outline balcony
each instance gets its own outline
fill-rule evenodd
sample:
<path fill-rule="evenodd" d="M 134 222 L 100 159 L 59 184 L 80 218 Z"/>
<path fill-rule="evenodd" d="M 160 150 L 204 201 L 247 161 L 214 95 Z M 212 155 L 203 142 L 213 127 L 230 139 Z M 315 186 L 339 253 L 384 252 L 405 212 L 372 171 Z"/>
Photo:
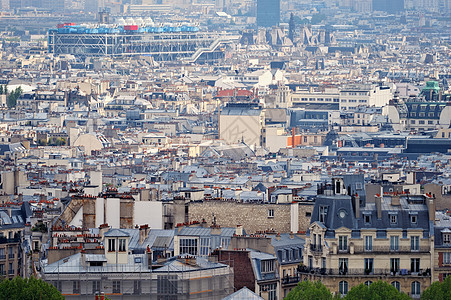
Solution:
<path fill-rule="evenodd" d="M 364 246 L 363 246 L 358 245 L 354 246 L 354 253 L 377 253 L 375 254 L 382 253 L 429 253 L 430 251 L 430 247 L 428 246 L 422 246 L 418 247 L 418 250 L 412 250 L 410 246 L 398 246 L 397 248 L 393 248 L 389 246 L 374 246 L 373 245 L 372 250 L 366 250 Z"/>
<path fill-rule="evenodd" d="M 430 276 L 432 270 L 428 269 L 422 269 L 417 272 L 412 272 L 406 269 L 401 269 L 395 272 L 389 269 L 375 269 L 371 270 L 365 269 L 357 269 L 355 268 L 351 269 L 347 268 L 339 269 L 330 269 L 310 268 L 303 266 L 298 268 L 298 273 L 318 275 L 339 276 L 341 277 L 346 276 L 394 276 L 398 277 L 401 276 L 417 277 Z"/>
<path fill-rule="evenodd" d="M 0 244 L 6 244 L 15 243 L 19 243 L 21 242 L 19 237 L 13 238 L 0 237 Z"/>
<path fill-rule="evenodd" d="M 299 283 L 300 279 L 300 276 L 298 275 L 294 275 L 296 276 L 286 276 L 282 278 L 282 284 L 295 284 Z"/>
<path fill-rule="evenodd" d="M 322 251 L 323 249 L 321 245 L 311 244 L 310 245 L 310 251 L 314 253 L 315 254 L 322 254 Z"/>

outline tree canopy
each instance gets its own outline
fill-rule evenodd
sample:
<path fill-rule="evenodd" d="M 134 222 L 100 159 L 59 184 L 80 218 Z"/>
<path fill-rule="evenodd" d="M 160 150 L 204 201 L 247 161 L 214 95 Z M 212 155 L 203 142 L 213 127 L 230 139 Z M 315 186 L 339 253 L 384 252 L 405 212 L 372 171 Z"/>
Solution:
<path fill-rule="evenodd" d="M 370 284 L 369 286 L 363 283 L 352 288 L 348 293 L 344 299 L 349 300 L 359 300 L 363 299 L 368 300 L 382 300 L 386 299 L 395 300 L 407 300 L 411 299 L 407 294 L 399 292 L 397 289 L 388 283 L 383 281 L 378 281 Z"/>
<path fill-rule="evenodd" d="M 424 291 L 421 296 L 421 300 L 442 300 L 451 299 L 451 277 L 446 277 L 446 279 L 442 282 L 434 282 L 431 286 L 424 290 Z"/>
<path fill-rule="evenodd" d="M 15 90 L 8 94 L 7 99 L 7 106 L 10 108 L 15 107 L 17 103 L 17 99 L 21 96 L 22 92 L 22 88 L 20 86 L 15 89 Z M 7 89 L 6 90 L 7 92 Z"/>
<path fill-rule="evenodd" d="M 64 299 L 64 298 L 57 289 L 53 286 L 40 279 L 36 279 L 35 277 L 25 278 L 20 277 L 16 277 L 11 280 L 5 279 L 0 282 L 0 299 L 11 299 L 44 300 L 48 299 L 51 300 L 56 299 L 54 300 Z"/>
<path fill-rule="evenodd" d="M 326 300 L 333 299 L 333 295 L 327 287 L 319 281 L 314 282 L 308 281 L 301 281 L 287 296 L 285 299 L 292 300 L 306 299 L 311 300 Z"/>

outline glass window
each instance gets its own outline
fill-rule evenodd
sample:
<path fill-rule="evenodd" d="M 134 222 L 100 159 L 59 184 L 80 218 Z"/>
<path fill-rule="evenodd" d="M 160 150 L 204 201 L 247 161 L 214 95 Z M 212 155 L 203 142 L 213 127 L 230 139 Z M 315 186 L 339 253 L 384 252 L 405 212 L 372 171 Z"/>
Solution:
<path fill-rule="evenodd" d="M 115 250 L 115 240 L 113 239 L 108 239 L 108 251 L 110 252 L 114 252 Z"/>
<path fill-rule="evenodd" d="M 325 223 L 327 215 L 328 210 L 328 206 L 320 206 L 319 211 L 319 222 Z"/>
<path fill-rule="evenodd" d="M 189 238 L 182 238 L 184 239 L 180 239 L 180 254 L 187 254 L 194 255 L 198 255 L 197 239 Z"/>
<path fill-rule="evenodd" d="M 399 249 L 399 236 L 390 236 L 390 250 L 393 251 L 398 251 Z"/>
<path fill-rule="evenodd" d="M 119 252 L 125 252 L 126 250 L 126 239 L 119 239 Z"/>
<path fill-rule="evenodd" d="M 347 251 L 348 246 L 347 241 L 347 236 L 339 236 L 339 251 Z"/>
<path fill-rule="evenodd" d="M 411 215 L 410 218 L 411 224 L 417 224 L 417 215 Z"/>
<path fill-rule="evenodd" d="M 418 281 L 414 281 L 413 283 L 412 281 L 411 288 L 411 295 L 414 296 L 419 296 L 421 294 L 420 287 L 420 283 Z"/>
<path fill-rule="evenodd" d="M 200 255 L 203 256 L 208 256 L 210 253 L 210 238 L 200 238 Z"/>
<path fill-rule="evenodd" d="M 340 281 L 339 284 L 339 293 L 343 296 L 347 294 L 348 292 L 348 282 L 346 281 Z"/>
<path fill-rule="evenodd" d="M 411 236 L 411 250 L 414 251 L 418 251 L 419 249 L 419 236 Z"/>
<path fill-rule="evenodd" d="M 397 289 L 399 292 L 400 290 L 400 282 L 398 281 L 394 281 L 390 284 Z"/>
<path fill-rule="evenodd" d="M 372 236 L 365 236 L 365 251 L 372 251 Z"/>
<path fill-rule="evenodd" d="M 397 223 L 397 215 L 395 214 L 391 214 L 390 217 L 390 221 L 391 225 L 396 225 Z"/>
<path fill-rule="evenodd" d="M 418 258 L 411 258 L 411 272 L 414 273 L 418 273 L 420 270 L 420 259 Z"/>
<path fill-rule="evenodd" d="M 400 259 L 398 258 L 391 258 L 390 260 L 391 272 L 395 273 L 399 271 L 400 265 Z"/>
<path fill-rule="evenodd" d="M 159 275 L 157 278 L 157 298 L 160 299 L 177 299 L 174 297 L 175 298 L 169 297 L 163 297 L 166 296 L 170 296 L 168 295 L 176 296 L 178 292 L 178 276 L 176 275 Z"/>
<path fill-rule="evenodd" d="M 274 284 L 270 284 L 262 285 L 261 287 L 261 291 L 269 293 L 268 294 L 268 300 L 277 300 L 277 285 L 275 282 Z"/>
<path fill-rule="evenodd" d="M 451 243 L 451 234 L 447 233 L 445 234 L 444 232 L 443 237 L 443 243 L 447 244 Z"/>
<path fill-rule="evenodd" d="M 92 294 L 95 294 L 100 292 L 100 282 L 99 280 L 95 280 L 93 281 L 92 282 Z"/>
<path fill-rule="evenodd" d="M 443 264 L 451 264 L 451 252 L 444 252 L 443 255 Z"/>
<path fill-rule="evenodd" d="M 268 209 L 268 216 L 269 218 L 273 218 L 274 216 L 274 209 Z"/>
<path fill-rule="evenodd" d="M 264 273 L 270 273 L 274 272 L 274 261 L 272 260 L 262 260 L 261 263 L 261 272 Z"/>
<path fill-rule="evenodd" d="M 367 281 L 366 280 L 365 285 L 369 287 L 372 283 L 372 281 Z"/>
<path fill-rule="evenodd" d="M 73 280 L 73 294 L 80 294 L 80 281 L 75 280 L 74 282 Z"/>
<path fill-rule="evenodd" d="M 347 274 L 348 266 L 348 258 L 339 258 L 339 271 L 340 275 L 344 275 Z"/>
<path fill-rule="evenodd" d="M 364 264 L 365 274 L 369 274 L 373 273 L 373 262 L 374 262 L 373 258 L 365 258 L 364 260 Z"/>
<path fill-rule="evenodd" d="M 114 282 L 113 280 L 113 291 L 111 292 L 118 294 L 116 293 L 121 293 L 121 289 L 120 282 L 119 280 L 115 280 Z"/>

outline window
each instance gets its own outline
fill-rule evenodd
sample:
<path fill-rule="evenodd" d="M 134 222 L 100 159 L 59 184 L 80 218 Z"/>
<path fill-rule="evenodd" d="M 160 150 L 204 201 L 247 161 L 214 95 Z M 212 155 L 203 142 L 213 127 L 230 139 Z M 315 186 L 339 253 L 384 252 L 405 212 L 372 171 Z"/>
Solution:
<path fill-rule="evenodd" d="M 411 288 L 411 296 L 420 296 L 421 293 L 420 288 L 420 283 L 418 281 L 414 281 L 413 283 L 412 281 Z"/>
<path fill-rule="evenodd" d="M 80 281 L 75 280 L 74 282 L 73 280 L 73 294 L 80 294 Z"/>
<path fill-rule="evenodd" d="M 264 273 L 270 273 L 274 272 L 274 261 L 272 260 L 262 260 L 261 263 L 261 272 Z"/>
<path fill-rule="evenodd" d="M 121 293 L 120 281 L 113 281 L 113 290 L 112 292 L 116 294 Z"/>
<path fill-rule="evenodd" d="M 308 267 L 311 268 L 313 267 L 313 258 L 314 257 L 310 256 L 308 258 Z"/>
<path fill-rule="evenodd" d="M 369 225 L 371 222 L 371 215 L 366 214 L 365 216 L 364 214 L 364 221 L 366 225 Z"/>
<path fill-rule="evenodd" d="M 399 236 L 390 236 L 390 250 L 393 251 L 398 251 L 399 249 Z"/>
<path fill-rule="evenodd" d="M 365 251 L 372 251 L 372 236 L 365 236 Z"/>
<path fill-rule="evenodd" d="M 395 273 L 399 271 L 400 265 L 400 259 L 398 258 L 391 258 L 390 260 L 391 272 Z"/>
<path fill-rule="evenodd" d="M 372 281 L 367 281 L 366 280 L 365 285 L 369 287 L 372 283 Z"/>
<path fill-rule="evenodd" d="M 420 259 L 418 258 L 411 258 L 411 272 L 414 273 L 418 273 L 420 270 Z"/>
<path fill-rule="evenodd" d="M 110 252 L 114 252 L 115 250 L 115 240 L 113 239 L 108 239 L 108 251 Z"/>
<path fill-rule="evenodd" d="M 8 273 L 9 275 L 13 275 L 14 274 L 13 263 L 9 263 Z"/>
<path fill-rule="evenodd" d="M 180 254 L 187 254 L 194 255 L 198 255 L 198 247 L 197 243 L 198 243 L 197 239 L 187 238 L 183 238 L 185 239 L 180 239 Z"/>
<path fill-rule="evenodd" d="M 366 275 L 374 273 L 373 272 L 373 262 L 374 262 L 373 258 L 365 258 L 364 261 L 364 267 L 365 273 Z"/>
<path fill-rule="evenodd" d="M 262 285 L 261 287 L 261 291 L 269 293 L 268 294 L 268 300 L 277 300 L 277 285 L 275 282 L 274 284 L 270 284 Z"/>
<path fill-rule="evenodd" d="M 274 209 L 268 209 L 268 218 L 273 218 L 274 216 Z"/>
<path fill-rule="evenodd" d="M 0 248 L 0 259 L 5 259 L 6 257 L 5 253 L 5 249 L 4 248 Z"/>
<path fill-rule="evenodd" d="M 339 293 L 343 296 L 347 294 L 348 292 L 348 282 L 346 281 L 340 281 L 339 284 Z"/>
<path fill-rule="evenodd" d="M 390 224 L 392 225 L 396 225 L 397 223 L 397 215 L 395 214 L 390 214 Z"/>
<path fill-rule="evenodd" d="M 444 252 L 443 255 L 443 264 L 451 264 L 451 252 Z"/>
<path fill-rule="evenodd" d="M 411 224 L 417 224 L 417 215 L 412 215 L 411 214 L 410 219 Z"/>
<path fill-rule="evenodd" d="M 137 294 L 141 294 L 141 281 L 137 280 L 134 280 L 134 292 L 132 293 Z"/>
<path fill-rule="evenodd" d="M 348 259 L 346 258 L 339 258 L 339 273 L 340 275 L 344 275 L 347 274 L 348 266 Z"/>
<path fill-rule="evenodd" d="M 348 246 L 347 241 L 347 236 L 339 236 L 339 251 L 347 251 L 348 247 L 346 246 Z"/>
<path fill-rule="evenodd" d="M 126 239 L 119 239 L 119 252 L 125 252 L 126 250 Z"/>
<path fill-rule="evenodd" d="M 221 248 L 224 249 L 228 249 L 229 244 L 230 240 L 229 238 L 221 238 Z"/>
<path fill-rule="evenodd" d="M 451 243 L 451 234 L 447 233 L 444 233 L 443 236 L 443 242 L 444 244 L 448 244 Z"/>
<path fill-rule="evenodd" d="M 419 251 L 419 236 L 411 236 L 411 250 L 414 251 Z"/>
<path fill-rule="evenodd" d="M 176 298 L 178 291 L 178 276 L 174 275 L 162 275 L 157 277 L 157 298 L 160 299 L 178 299 Z M 164 296 L 168 296 L 170 295 L 174 297 L 161 297 Z"/>
<path fill-rule="evenodd" d="M 325 223 L 327 215 L 328 210 L 328 206 L 320 206 L 319 211 L 319 222 Z"/>
<path fill-rule="evenodd" d="M 400 282 L 398 281 L 394 281 L 390 284 L 397 289 L 399 292 L 400 290 Z"/>
<path fill-rule="evenodd" d="M 322 269 L 326 269 L 326 258 L 324 257 L 322 257 Z"/>
<path fill-rule="evenodd" d="M 203 256 L 208 256 L 210 253 L 210 238 L 200 238 L 200 255 Z"/>
<path fill-rule="evenodd" d="M 100 292 L 100 281 L 98 280 L 96 280 L 92 282 L 92 294 L 95 294 Z"/>

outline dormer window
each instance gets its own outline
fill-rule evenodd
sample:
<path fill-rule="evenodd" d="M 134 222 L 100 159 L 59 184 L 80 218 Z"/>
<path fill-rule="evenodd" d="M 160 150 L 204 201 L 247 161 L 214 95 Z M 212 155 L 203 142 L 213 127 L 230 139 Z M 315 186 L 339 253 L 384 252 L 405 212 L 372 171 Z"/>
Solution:
<path fill-rule="evenodd" d="M 126 239 L 119 239 L 119 252 L 125 252 L 126 250 Z"/>
<path fill-rule="evenodd" d="M 364 217 L 364 221 L 365 225 L 370 225 L 371 223 L 371 215 L 369 214 L 365 214 Z"/>
<path fill-rule="evenodd" d="M 451 244 L 451 233 L 443 233 L 443 243 L 446 244 Z"/>
<path fill-rule="evenodd" d="M 319 222 L 324 223 L 325 223 L 327 215 L 328 210 L 328 206 L 320 206 L 319 209 Z"/>
<path fill-rule="evenodd" d="M 392 225 L 396 225 L 397 223 L 398 218 L 397 220 L 397 214 L 390 214 L 389 216 L 390 220 L 390 224 Z"/>
<path fill-rule="evenodd" d="M 115 252 L 115 239 L 108 239 L 108 251 L 111 252 Z"/>
<path fill-rule="evenodd" d="M 416 225 L 417 223 L 417 215 L 410 215 L 410 220 L 411 224 L 412 224 Z"/>

